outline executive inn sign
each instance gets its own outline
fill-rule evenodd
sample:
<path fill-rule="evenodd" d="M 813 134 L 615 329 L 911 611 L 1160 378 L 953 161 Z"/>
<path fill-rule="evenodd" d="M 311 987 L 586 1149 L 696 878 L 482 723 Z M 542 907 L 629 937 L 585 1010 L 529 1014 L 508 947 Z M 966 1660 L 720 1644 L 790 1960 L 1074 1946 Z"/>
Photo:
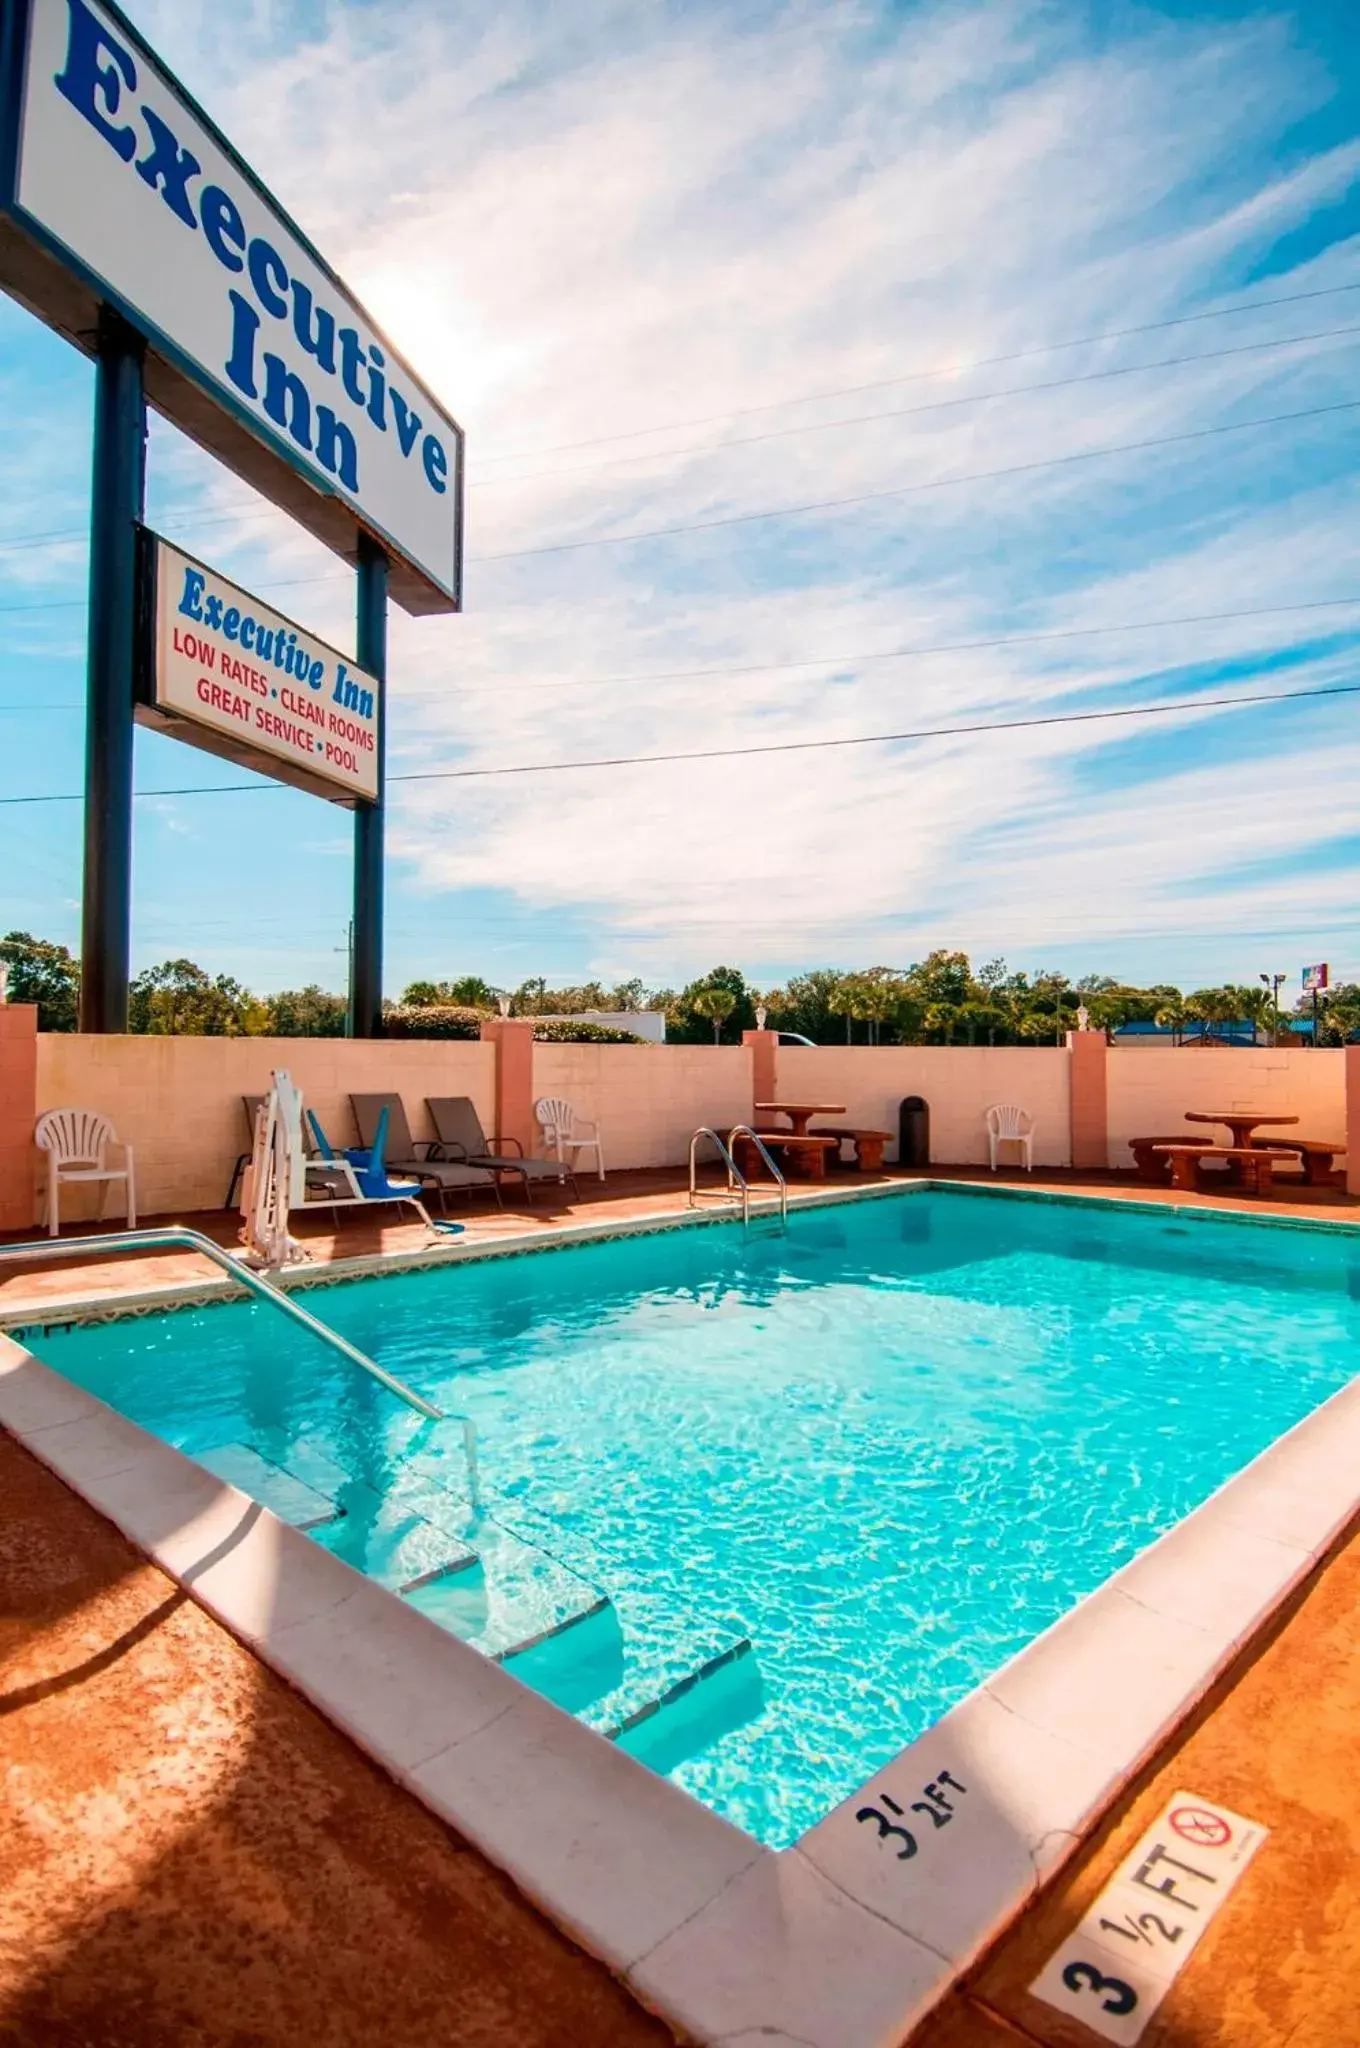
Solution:
<path fill-rule="evenodd" d="M 379 792 L 379 683 L 334 649 L 170 544 L 145 530 L 141 537 L 138 720 L 198 747 L 335 801 L 376 800 Z"/>
<path fill-rule="evenodd" d="M 121 308 L 147 337 L 160 361 L 147 369 L 147 394 L 153 404 L 353 559 L 354 521 L 334 522 L 339 499 L 395 554 L 392 594 L 412 612 L 456 609 L 460 578 L 461 432 L 249 170 L 115 10 L 86 0 L 21 0 L 6 6 L 9 52 L 8 210 L 28 245 L 10 228 L 0 249 L 0 282 L 46 319 L 88 347 L 98 300 Z M 265 450 L 285 475 L 266 476 Z M 244 445 L 246 429 L 261 453 Z"/>
<path fill-rule="evenodd" d="M 461 608 L 463 436 L 457 425 L 236 152 L 116 7 L 93 0 L 0 0 L 0 287 L 96 359 L 89 630 L 82 1029 L 124 1030 L 129 964 L 133 716 L 278 778 L 356 806 L 351 1030 L 367 1035 L 381 1028 L 383 728 L 388 590 L 412 614 Z M 355 660 L 339 654 L 143 529 L 147 402 L 358 568 Z M 202 617 L 184 610 L 196 589 Z"/>

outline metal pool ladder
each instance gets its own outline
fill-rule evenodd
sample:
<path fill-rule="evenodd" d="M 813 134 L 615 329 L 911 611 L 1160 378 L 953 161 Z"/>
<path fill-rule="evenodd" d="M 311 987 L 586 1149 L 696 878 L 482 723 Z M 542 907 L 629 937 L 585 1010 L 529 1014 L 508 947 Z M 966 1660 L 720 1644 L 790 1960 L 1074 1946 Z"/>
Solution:
<path fill-rule="evenodd" d="M 281 1289 L 206 1236 L 180 1225 L 161 1228 L 118 1232 L 77 1239 L 54 1239 L 0 1246 L 0 1261 L 42 1260 L 138 1251 L 150 1248 L 186 1249 L 204 1256 L 258 1298 L 268 1302 L 315 1337 L 359 1367 L 420 1415 L 432 1421 L 446 1420 L 446 1414 L 304 1308 Z M 470 1417 L 460 1418 L 473 1501 L 479 1497 L 475 1425 Z"/>
<path fill-rule="evenodd" d="M 743 1225 L 750 1228 L 750 1184 L 734 1159 L 735 1141 L 742 1136 L 754 1145 L 778 1189 L 781 1228 L 787 1228 L 787 1182 L 759 1137 L 748 1124 L 738 1124 L 729 1131 L 727 1141 L 713 1127 L 699 1127 L 692 1135 L 689 1151 L 689 1207 L 696 1207 L 716 1191 L 699 1189 L 697 1185 L 697 1146 L 704 1137 L 713 1142 L 727 1170 L 727 1186 L 718 1197 L 731 1196 L 739 1187 Z"/>

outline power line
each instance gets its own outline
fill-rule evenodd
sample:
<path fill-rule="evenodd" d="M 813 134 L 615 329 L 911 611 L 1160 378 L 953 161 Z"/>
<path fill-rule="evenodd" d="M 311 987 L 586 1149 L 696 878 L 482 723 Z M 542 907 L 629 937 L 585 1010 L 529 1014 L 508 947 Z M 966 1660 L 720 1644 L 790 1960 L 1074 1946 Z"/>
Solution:
<path fill-rule="evenodd" d="M 961 484 L 998 480 L 1115 455 L 1141 452 L 1272 425 L 1302 421 L 1360 407 L 1360 399 L 1328 404 L 1256 419 L 1221 424 L 1133 442 L 1080 451 L 987 470 L 966 473 L 839 498 L 726 515 L 669 526 L 587 538 L 469 557 L 472 565 L 683 535 L 775 518 L 785 518 L 841 509 L 900 496 L 924 493 Z"/>
<path fill-rule="evenodd" d="M 969 472 L 844 497 L 727 515 L 613 535 L 600 535 L 467 558 L 469 566 L 683 535 L 761 521 L 843 509 L 902 496 L 917 495 L 962 484 L 999 480 L 1127 453 L 1139 453 L 1213 437 L 1306 420 L 1360 407 L 1360 399 L 1332 403 L 1245 421 L 1229 422 L 1128 443 L 1116 444 L 981 471 Z M 69 599 L 0 607 L 0 616 L 85 607 L 86 599 Z M 277 589 L 342 581 L 340 574 L 330 574 L 272 581 L 262 588 Z"/>
<path fill-rule="evenodd" d="M 1240 342 L 1229 348 L 1209 348 L 1196 356 L 1163 356 L 1159 362 L 1124 362 L 1115 369 L 1084 371 L 1032 385 L 1012 385 L 1003 391 L 976 391 L 931 400 L 923 406 L 893 406 L 889 412 L 860 412 L 848 420 L 812 420 L 796 426 L 773 426 L 761 434 L 741 434 L 737 440 L 714 440 L 692 449 L 647 449 L 643 455 L 621 455 L 603 463 L 586 463 L 577 469 L 532 469 L 519 477 L 478 477 L 469 483 L 469 490 L 508 483 L 535 483 L 544 477 L 585 477 L 618 463 L 650 463 L 694 455 L 725 455 L 729 449 L 746 449 L 766 440 L 784 440 L 796 434 L 829 434 L 847 426 L 872 426 L 883 420 L 910 420 L 932 412 L 951 412 L 962 406 L 984 406 L 992 401 L 1108 381 L 1114 377 L 1142 377 L 1151 371 L 1169 371 L 1194 362 L 1220 362 L 1229 356 L 1247 356 L 1360 334 L 1360 325 L 1322 329 L 1312 334 L 1291 334 L 1266 342 Z M 274 516 L 275 506 L 244 506 L 240 512 L 195 512 L 194 506 L 165 506 L 159 518 L 183 518 L 192 526 L 216 526 Z M 0 553 L 15 553 L 88 537 L 87 526 L 58 526 L 19 541 L 0 541 Z M 1356 285 L 1341 285 L 1336 291 L 1360 291 Z M 923 371 L 917 375 L 947 375 L 941 371 Z"/>
<path fill-rule="evenodd" d="M 760 673 L 779 673 L 802 668 L 820 669 L 1002 649 L 1098 636 L 1142 632 L 1207 623 L 1219 623 L 1360 605 L 1359 593 L 1352 596 L 1139 621 L 1049 630 L 974 640 L 918 645 L 878 651 L 829 654 L 776 662 L 758 662 L 580 678 L 564 678 L 557 682 L 520 685 L 520 689 L 556 691 L 568 687 L 606 687 L 694 679 L 710 679 Z M 494 684 L 459 686 L 459 697 L 492 692 L 501 697 L 517 694 L 516 687 Z M 394 701 L 401 705 L 446 692 L 447 685 L 439 684 L 431 691 L 403 691 Z"/>
<path fill-rule="evenodd" d="M 844 396 L 857 396 L 911 382 L 968 374 L 984 368 L 1003 366 L 1083 346 L 1094 346 L 1135 336 L 1360 290 L 1358 282 L 1274 297 L 1070 339 L 963 363 L 906 372 L 896 377 L 851 385 L 701 416 L 538 448 L 482 456 L 481 461 L 511 461 L 611 444 L 648 435 L 714 424 L 730 418 L 748 417 L 801 404 L 810 404 Z"/>
<path fill-rule="evenodd" d="M 763 743 L 747 746 L 686 750 L 673 753 L 600 758 L 595 760 L 523 764 L 507 767 L 408 772 L 388 779 L 405 782 L 479 778 L 759 756 L 886 744 L 1130 718 L 1142 718 L 1256 704 L 1280 704 L 1308 698 L 1360 694 L 1360 684 L 1319 686 L 1296 691 L 1195 698 L 1172 703 L 1084 712 L 1047 714 L 1033 717 L 865 735 Z"/>
<path fill-rule="evenodd" d="M 885 650 L 835 653 L 784 661 L 734 664 L 665 671 L 648 671 L 511 686 L 496 684 L 460 686 L 459 697 L 492 692 L 502 699 L 523 690 L 556 691 L 565 688 L 598 688 L 681 680 L 710 679 L 761 673 L 779 673 L 802 668 L 823 669 L 1061 642 L 1098 636 L 1147 632 L 1208 623 L 1223 623 L 1360 606 L 1359 593 L 1351 596 L 1155 619 L 1049 630 L 973 640 L 918 645 Z M 0 705 L 0 715 L 18 715 L 46 711 L 74 712 L 85 709 L 83 702 Z M 445 692 L 442 683 L 433 691 L 402 691 L 391 700 L 398 709 Z"/>
<path fill-rule="evenodd" d="M 1360 694 L 1359 684 L 1311 687 L 1291 692 L 1252 693 L 1193 698 L 1168 703 L 1046 715 L 863 735 L 810 739 L 640 755 L 430 771 L 410 771 L 388 776 L 388 784 L 489 778 L 811 752 L 1077 724 L 1193 713 L 1211 709 L 1284 704 L 1305 700 Z M 263 780 L 258 784 L 204 785 L 135 792 L 139 800 L 209 794 L 276 793 L 286 785 Z M 0 807 L 83 801 L 80 792 L 2 797 Z"/>
<path fill-rule="evenodd" d="M 1360 326 L 1350 325 L 1303 335 L 1239 345 L 1150 363 L 1105 368 L 1025 386 L 958 396 L 841 419 L 784 426 L 722 442 L 675 449 L 650 450 L 640 454 L 610 458 L 604 462 L 555 471 L 533 471 L 523 475 L 480 480 L 470 488 L 594 474 L 604 467 L 716 453 L 772 440 L 927 414 L 1038 393 L 1047 393 L 1081 385 L 1160 370 L 1301 345 L 1308 342 L 1360 334 Z"/>
<path fill-rule="evenodd" d="M 960 364 L 901 373 L 898 377 L 862 383 L 658 425 L 534 449 L 482 455 L 481 462 L 505 462 L 592 447 L 782 410 L 794 406 L 900 387 L 906 383 L 964 375 L 988 367 L 1004 366 L 1072 349 L 1323 298 L 1360 290 L 1358 282 L 1270 298 L 1056 342 Z M 987 399 L 1055 389 L 1066 385 L 1306 342 L 1354 332 L 1353 328 L 1340 328 L 1142 365 L 1132 365 L 1016 389 L 942 401 L 941 405 L 980 403 Z M 162 507 L 158 518 L 184 517 L 198 526 L 274 517 L 276 506 L 247 504 L 236 511 L 203 514 L 190 505 Z M 0 552 L 22 551 L 50 543 L 87 537 L 88 524 L 15 539 L 0 538 Z M 864 423 L 859 419 L 783 429 L 716 446 L 720 448 L 828 427 Z M 472 485 L 528 481 L 532 478 L 475 478 Z M 905 415 L 890 412 L 863 417 L 872 420 Z M 652 455 L 681 454 L 703 451 L 657 450 Z M 906 413 L 933 410 L 934 406 L 904 409 Z M 584 470 L 535 474 L 582 474 Z"/>
<path fill-rule="evenodd" d="M 201 512 L 196 507 L 185 505 L 160 507 L 155 515 L 157 522 L 172 518 L 184 519 L 196 526 L 203 526 L 273 517 L 286 518 L 286 514 L 272 504 L 244 505 L 238 510 L 217 513 Z M 19 552 L 56 542 L 88 538 L 89 521 L 80 526 L 51 530 L 19 539 L 0 539 L 0 552 Z"/>

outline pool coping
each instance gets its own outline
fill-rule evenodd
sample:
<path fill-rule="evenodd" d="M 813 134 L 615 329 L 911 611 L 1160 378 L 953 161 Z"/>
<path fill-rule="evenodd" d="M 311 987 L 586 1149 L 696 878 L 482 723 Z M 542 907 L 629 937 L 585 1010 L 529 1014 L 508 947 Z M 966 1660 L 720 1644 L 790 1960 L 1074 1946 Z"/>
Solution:
<path fill-rule="evenodd" d="M 887 2048 L 920 2022 L 1078 1847 L 1085 1834 L 1356 1519 L 1360 1501 L 1360 1379 L 1351 1380 L 999 1670 L 785 1851 L 768 1850 L 262 1507 L 0 1335 L 0 1423 L 379 1763 L 510 1877 L 555 1922 L 621 1976 L 639 1998 L 692 2040 L 719 2048 Z M 804 1206 L 919 1190 L 925 1180 L 813 1195 Z M 594 1226 L 559 1243 L 635 1232 Z M 982 1195 L 1048 1192 L 962 1183 Z M 1142 1204 L 1164 1216 L 1192 1205 Z M 1079 1204 L 1125 1197 L 1056 1196 Z"/>

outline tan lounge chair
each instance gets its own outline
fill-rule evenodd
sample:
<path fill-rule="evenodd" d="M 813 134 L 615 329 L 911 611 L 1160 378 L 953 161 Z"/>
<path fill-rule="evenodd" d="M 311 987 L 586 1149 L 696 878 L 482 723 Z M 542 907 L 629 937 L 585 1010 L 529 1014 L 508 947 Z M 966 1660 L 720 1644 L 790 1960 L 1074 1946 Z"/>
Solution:
<path fill-rule="evenodd" d="M 497 1135 L 488 1141 L 471 1098 L 427 1098 L 427 1107 L 439 1141 L 438 1156 L 462 1161 L 472 1166 L 519 1177 L 524 1184 L 526 1200 L 532 1201 L 532 1190 L 535 1183 L 551 1182 L 570 1188 L 573 1199 L 579 1199 L 579 1190 L 573 1169 L 568 1162 L 525 1157 L 519 1141 Z"/>

